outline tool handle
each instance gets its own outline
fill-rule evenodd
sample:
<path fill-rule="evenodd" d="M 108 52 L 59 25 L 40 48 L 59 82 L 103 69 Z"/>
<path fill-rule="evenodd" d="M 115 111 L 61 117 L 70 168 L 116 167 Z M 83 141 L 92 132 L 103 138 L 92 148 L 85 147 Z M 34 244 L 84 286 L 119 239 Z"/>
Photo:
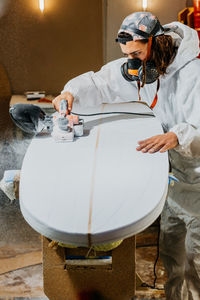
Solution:
<path fill-rule="evenodd" d="M 59 110 L 60 114 L 60 115 L 65 117 L 68 113 L 68 101 L 66 99 L 62 99 L 60 102 Z"/>

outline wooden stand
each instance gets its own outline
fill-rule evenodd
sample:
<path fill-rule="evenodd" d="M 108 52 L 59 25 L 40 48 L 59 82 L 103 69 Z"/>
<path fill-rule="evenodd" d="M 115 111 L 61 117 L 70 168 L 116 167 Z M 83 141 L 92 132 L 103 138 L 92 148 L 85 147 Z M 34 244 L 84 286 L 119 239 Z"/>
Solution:
<path fill-rule="evenodd" d="M 66 260 L 66 255 L 84 255 L 88 252 L 88 248 L 78 248 L 72 249 L 59 247 L 56 251 L 48 247 L 49 241 L 47 238 L 43 237 L 43 264 L 44 286 L 44 292 L 50 300 L 77 300 L 81 299 L 80 294 L 85 291 L 87 292 L 94 291 L 99 292 L 105 299 L 112 300 L 130 300 L 135 294 L 135 237 L 133 237 L 126 239 L 116 248 L 108 252 L 96 252 L 96 255 L 107 255 L 112 257 L 110 263 L 101 264 L 99 265 L 92 263 L 91 264 L 89 259 L 82 265 L 73 264 L 71 261 L 69 265 Z"/>

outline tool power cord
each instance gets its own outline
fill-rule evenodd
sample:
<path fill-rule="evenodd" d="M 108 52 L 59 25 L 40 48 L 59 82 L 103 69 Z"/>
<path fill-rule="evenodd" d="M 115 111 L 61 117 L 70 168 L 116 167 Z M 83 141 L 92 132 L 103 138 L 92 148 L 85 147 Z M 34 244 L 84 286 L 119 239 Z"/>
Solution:
<path fill-rule="evenodd" d="M 164 288 L 160 288 L 156 287 L 157 276 L 156 271 L 156 266 L 159 259 L 159 245 L 160 229 L 160 225 L 159 223 L 158 229 L 157 244 L 157 253 L 156 258 L 154 264 L 154 280 L 153 285 L 150 285 L 144 282 L 141 286 L 144 287 L 146 287 L 157 290 L 164 290 Z"/>
<path fill-rule="evenodd" d="M 74 115 L 83 116 L 93 116 L 102 115 L 117 114 L 135 115 L 142 116 L 147 116 L 156 117 L 152 114 L 148 113 L 147 114 L 143 113 L 125 112 L 106 112 L 100 113 L 86 114 L 82 114 L 76 113 L 72 111 L 70 112 Z"/>

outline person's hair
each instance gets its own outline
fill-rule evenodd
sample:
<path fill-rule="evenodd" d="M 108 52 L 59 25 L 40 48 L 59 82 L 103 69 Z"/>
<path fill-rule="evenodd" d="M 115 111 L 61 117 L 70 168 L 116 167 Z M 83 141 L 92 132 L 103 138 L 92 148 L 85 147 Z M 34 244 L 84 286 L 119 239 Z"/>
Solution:
<path fill-rule="evenodd" d="M 155 64 L 156 68 L 160 75 L 163 75 L 167 73 L 166 69 L 173 61 L 176 55 L 177 49 L 177 48 L 174 44 L 172 37 L 169 35 L 163 35 L 165 34 L 154 37 L 153 36 L 152 42 L 150 60 L 152 60 Z M 118 35 L 119 38 L 123 38 L 127 39 L 131 37 L 131 35 L 127 33 L 123 32 Z M 147 43 L 149 39 L 144 39 L 140 40 L 136 40 L 143 43 Z"/>

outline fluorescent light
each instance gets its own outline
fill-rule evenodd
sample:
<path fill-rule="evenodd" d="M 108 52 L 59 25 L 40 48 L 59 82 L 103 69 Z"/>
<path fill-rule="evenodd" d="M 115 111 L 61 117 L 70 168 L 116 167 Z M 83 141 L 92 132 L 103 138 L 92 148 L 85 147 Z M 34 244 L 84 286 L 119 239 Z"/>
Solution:
<path fill-rule="evenodd" d="M 144 12 L 146 10 L 147 6 L 147 1 L 149 0 L 143 0 L 142 5 Z"/>
<path fill-rule="evenodd" d="M 44 0 L 39 0 L 39 7 L 42 13 L 43 13 L 44 9 Z"/>

